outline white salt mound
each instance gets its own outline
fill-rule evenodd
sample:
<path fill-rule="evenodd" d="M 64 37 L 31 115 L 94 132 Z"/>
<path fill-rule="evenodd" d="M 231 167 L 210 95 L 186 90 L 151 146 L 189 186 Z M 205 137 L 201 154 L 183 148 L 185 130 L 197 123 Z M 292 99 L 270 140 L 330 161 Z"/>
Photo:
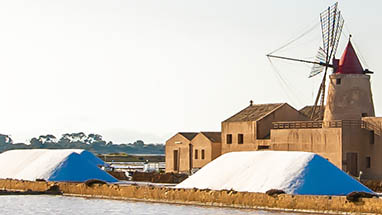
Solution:
<path fill-rule="evenodd" d="M 12 150 L 4 152 L 0 154 L 0 178 L 9 178 L 23 180 L 30 180 L 43 179 L 47 181 L 62 181 L 83 182 L 90 179 L 97 179 L 109 182 L 117 182 L 118 180 L 99 168 L 98 165 L 106 165 L 103 161 L 89 152 L 84 150 L 77 150 L 67 149 L 61 150 L 55 149 L 51 150 L 47 149 L 33 149 L 31 150 Z"/>
<path fill-rule="evenodd" d="M 271 189 L 277 189 L 282 190 L 289 194 L 324 195 L 345 195 L 354 191 L 373 192 L 328 161 L 317 154 L 305 152 L 263 151 L 252 151 L 250 152 L 233 152 L 224 154 L 206 165 L 196 173 L 181 183 L 176 186 L 176 188 L 188 188 L 209 189 L 216 190 L 231 189 L 244 192 L 265 192 Z"/>

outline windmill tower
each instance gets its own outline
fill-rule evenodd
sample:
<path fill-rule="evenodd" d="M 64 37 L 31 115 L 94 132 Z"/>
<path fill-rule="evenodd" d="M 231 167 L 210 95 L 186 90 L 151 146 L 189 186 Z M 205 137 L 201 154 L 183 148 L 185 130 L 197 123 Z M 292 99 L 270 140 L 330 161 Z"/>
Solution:
<path fill-rule="evenodd" d="M 338 9 L 338 3 L 335 3 L 333 6 L 329 7 L 320 14 L 320 19 L 321 25 L 323 46 L 319 48 L 318 52 L 314 61 L 310 61 L 279 56 L 271 55 L 266 55 L 269 57 L 314 64 L 313 65 L 309 78 L 313 77 L 324 72 L 323 78 L 320 85 L 310 117 L 311 119 L 329 121 L 334 120 L 355 119 L 359 119 L 363 116 L 374 116 L 374 108 L 371 94 L 370 83 L 370 76 L 365 74 L 373 72 L 363 69 L 350 40 L 341 59 L 339 60 L 335 58 L 336 53 L 344 24 L 344 21 L 340 11 Z M 325 106 L 326 81 L 328 69 L 332 69 L 333 73 L 329 77 L 329 86 L 327 102 Z"/>
<path fill-rule="evenodd" d="M 350 38 L 347 46 L 340 60 L 335 60 L 335 66 L 334 73 L 328 77 L 330 78 L 328 91 L 327 104 L 325 108 L 324 121 L 341 120 L 359 120 L 363 117 L 368 116 L 374 117 L 375 115 L 373 102 L 370 83 L 370 76 L 366 74 L 373 72 L 363 69 L 350 40 Z"/>

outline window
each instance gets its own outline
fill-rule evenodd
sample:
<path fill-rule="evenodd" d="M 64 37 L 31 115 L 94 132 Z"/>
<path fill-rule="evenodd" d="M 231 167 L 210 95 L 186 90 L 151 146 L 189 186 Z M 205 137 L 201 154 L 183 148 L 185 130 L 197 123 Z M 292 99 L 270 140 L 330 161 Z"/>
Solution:
<path fill-rule="evenodd" d="M 370 142 L 368 143 L 373 144 L 374 144 L 374 131 L 370 131 L 370 139 L 369 137 Z"/>
<path fill-rule="evenodd" d="M 203 148 L 201 151 L 201 159 L 205 159 L 205 150 Z"/>
<path fill-rule="evenodd" d="M 199 150 L 195 149 L 195 159 L 198 159 L 198 151 Z"/>
<path fill-rule="evenodd" d="M 243 144 L 244 139 L 243 134 L 238 134 L 238 144 Z"/>
<path fill-rule="evenodd" d="M 341 83 L 341 79 L 339 78 L 337 79 L 336 80 L 336 85 L 340 85 Z"/>
<path fill-rule="evenodd" d="M 366 157 L 366 168 L 371 168 L 371 157 Z"/>
<path fill-rule="evenodd" d="M 232 134 L 227 134 L 226 139 L 226 143 L 228 144 L 232 144 Z"/>
<path fill-rule="evenodd" d="M 367 117 L 369 115 L 366 113 L 362 113 L 362 117 Z"/>

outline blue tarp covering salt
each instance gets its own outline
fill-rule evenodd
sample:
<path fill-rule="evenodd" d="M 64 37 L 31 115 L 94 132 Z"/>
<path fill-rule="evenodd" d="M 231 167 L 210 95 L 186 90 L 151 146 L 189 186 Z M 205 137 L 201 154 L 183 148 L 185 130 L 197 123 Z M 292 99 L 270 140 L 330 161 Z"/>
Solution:
<path fill-rule="evenodd" d="M 97 179 L 109 182 L 117 182 L 118 180 L 99 168 L 98 165 L 106 165 L 103 161 L 87 151 L 83 150 L 59 150 L 37 149 L 31 150 L 11 150 L 0 154 L 0 178 L 7 178 L 29 180 L 44 179 L 48 181 L 63 181 L 82 182 L 91 179 Z"/>

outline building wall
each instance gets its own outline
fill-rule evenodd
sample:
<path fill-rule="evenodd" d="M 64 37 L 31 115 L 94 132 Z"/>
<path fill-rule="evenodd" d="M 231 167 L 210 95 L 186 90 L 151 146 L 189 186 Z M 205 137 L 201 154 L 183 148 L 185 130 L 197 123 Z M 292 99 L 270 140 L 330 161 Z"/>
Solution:
<path fill-rule="evenodd" d="M 222 150 L 222 154 L 229 152 L 236 151 L 250 151 L 257 150 L 257 147 L 255 139 L 256 135 L 256 122 L 254 121 L 251 121 L 247 122 L 222 122 L 222 136 L 221 141 L 222 139 L 222 147 L 221 145 Z M 238 144 L 238 134 L 243 134 L 244 139 L 243 140 L 243 144 Z M 232 142 L 231 144 L 227 144 L 227 134 L 231 134 L 232 136 Z"/>
<path fill-rule="evenodd" d="M 325 121 L 338 120 L 360 120 L 362 116 L 362 112 L 368 116 L 375 116 L 372 96 L 370 82 L 370 76 L 362 74 L 332 74 L 330 76 L 327 101 L 327 104 L 325 108 L 324 119 Z M 336 82 L 340 79 L 340 83 Z"/>
<path fill-rule="evenodd" d="M 166 155 L 165 157 L 166 161 L 166 172 L 186 172 L 188 173 L 190 169 L 190 156 L 189 158 L 190 150 L 190 145 L 191 141 L 184 137 L 180 134 L 176 134 L 175 136 L 166 141 L 166 147 L 165 145 Z M 174 168 L 174 162 L 176 162 L 174 159 L 174 150 L 178 150 L 178 159 L 179 171 L 175 171 Z"/>
<path fill-rule="evenodd" d="M 200 168 L 202 167 L 211 161 L 216 158 L 217 153 L 216 148 L 217 150 L 217 147 L 213 147 L 213 145 L 221 145 L 218 143 L 213 143 L 206 137 L 202 134 L 200 133 L 194 137 L 191 142 L 193 150 L 192 151 L 192 167 L 195 168 Z M 198 152 L 198 156 L 196 160 L 195 154 L 195 150 L 199 151 Z M 202 156 L 202 150 L 204 150 L 204 154 L 205 156 L 203 160 Z"/>
<path fill-rule="evenodd" d="M 271 129 L 271 150 L 282 151 L 298 151 L 313 152 L 318 154 L 322 156 L 327 159 L 339 168 L 342 168 L 342 148 L 341 144 L 342 138 L 342 132 L 341 128 L 319 128 L 315 129 Z"/>
<path fill-rule="evenodd" d="M 347 172 L 351 173 L 351 169 L 350 164 L 348 153 L 355 153 L 357 156 L 357 162 L 356 167 L 356 172 L 355 176 L 359 176 L 359 172 L 362 171 L 361 178 L 366 179 L 382 179 L 382 139 L 380 135 L 373 134 L 371 131 L 357 127 L 344 127 L 342 136 L 343 140 L 343 170 Z M 370 157 L 370 169 L 367 165 L 367 157 Z"/>
<path fill-rule="evenodd" d="M 213 160 L 220 156 L 222 153 L 222 143 L 212 143 L 212 149 L 211 160 Z"/>
<path fill-rule="evenodd" d="M 363 121 L 367 122 L 380 129 L 382 128 L 382 117 L 363 117 L 362 120 Z"/>
<path fill-rule="evenodd" d="M 365 157 L 365 156 L 370 157 L 371 157 L 371 168 L 366 168 L 363 172 L 362 178 L 369 179 L 382 179 L 382 123 L 382 117 L 363 117 L 362 120 L 363 121 L 370 124 L 376 129 L 379 130 L 374 132 L 374 136 L 375 137 L 371 138 L 372 133 L 371 135 L 370 131 L 366 132 L 366 135 L 364 131 L 363 133 L 364 137 L 359 141 L 366 145 L 360 147 L 366 149 L 364 156 L 364 158 L 360 157 L 361 161 L 363 159 L 365 160 L 362 162 L 366 162 Z M 370 143 L 371 139 L 374 139 L 374 145 L 366 144 L 366 142 Z"/>
<path fill-rule="evenodd" d="M 273 126 L 272 123 L 278 121 L 304 121 L 309 120 L 308 118 L 287 104 L 284 104 L 283 106 L 274 111 L 267 115 L 263 118 L 258 121 L 257 120 L 256 129 L 256 135 L 257 139 L 269 139 L 270 133 L 270 129 L 274 127 Z"/>
<path fill-rule="evenodd" d="M 190 141 L 180 134 L 177 134 L 168 140 L 165 147 L 166 153 L 166 172 L 178 172 L 189 173 L 192 168 L 200 168 L 216 158 L 221 155 L 221 143 L 215 143 L 211 142 L 208 138 L 201 133 L 199 133 Z M 178 161 L 174 161 L 174 150 L 178 150 Z M 179 167 L 179 171 L 174 171 L 174 162 L 178 162 Z M 195 150 L 198 150 L 198 157 L 199 158 L 195 159 Z M 204 159 L 202 159 L 202 150 L 204 150 Z"/>
<path fill-rule="evenodd" d="M 257 121 L 235 122 L 222 122 L 222 154 L 229 152 L 236 151 L 251 151 L 258 150 L 258 145 L 269 145 L 268 141 L 261 141 L 266 139 L 270 139 L 270 131 L 272 127 L 272 123 L 276 121 L 292 121 L 290 120 L 304 121 L 309 119 L 290 106 L 285 104 L 279 108 L 261 119 Z M 244 134 L 244 140 L 243 144 L 238 144 L 238 134 Z M 232 134 L 232 144 L 227 144 L 227 134 Z"/>

